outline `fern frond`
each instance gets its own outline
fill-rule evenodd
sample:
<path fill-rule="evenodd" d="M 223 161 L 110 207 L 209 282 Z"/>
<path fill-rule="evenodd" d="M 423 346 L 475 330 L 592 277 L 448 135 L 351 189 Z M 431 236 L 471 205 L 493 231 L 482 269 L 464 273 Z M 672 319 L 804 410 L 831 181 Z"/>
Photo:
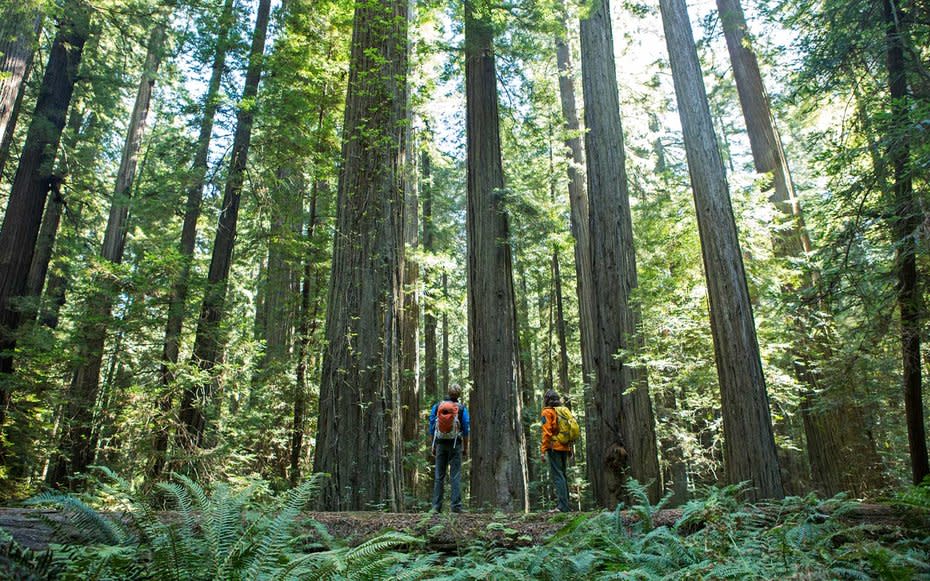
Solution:
<path fill-rule="evenodd" d="M 79 533 L 93 538 L 101 542 L 113 545 L 123 545 L 132 537 L 122 525 L 102 515 L 92 507 L 76 497 L 56 492 L 45 492 L 23 502 L 27 506 L 39 506 L 48 505 L 57 507 L 71 516 L 71 524 Z M 51 521 L 56 528 L 59 524 Z"/>

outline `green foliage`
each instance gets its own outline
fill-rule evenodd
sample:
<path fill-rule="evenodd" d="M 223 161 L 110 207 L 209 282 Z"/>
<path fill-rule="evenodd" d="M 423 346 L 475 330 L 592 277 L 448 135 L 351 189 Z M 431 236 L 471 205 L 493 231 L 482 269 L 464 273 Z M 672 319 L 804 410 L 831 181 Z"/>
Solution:
<path fill-rule="evenodd" d="M 237 488 L 218 483 L 210 492 L 186 476 L 174 474 L 172 482 L 159 482 L 150 493 L 141 492 L 107 469 L 99 468 L 102 479 L 96 499 L 122 512 L 101 512 L 75 496 L 56 493 L 44 493 L 30 500 L 27 504 L 55 506 L 69 515 L 71 528 L 83 539 L 80 544 L 54 545 L 55 562 L 62 570 L 62 579 L 98 578 L 115 579 L 133 578 L 189 580 L 226 579 L 293 578 L 302 570 L 294 553 L 295 527 L 299 513 L 315 494 L 324 475 L 317 474 L 299 486 L 275 497 L 267 497 L 267 487 L 259 481 Z M 157 514 L 155 508 L 165 503 L 176 511 Z"/>
<path fill-rule="evenodd" d="M 299 511 L 318 487 L 319 476 L 277 497 L 266 497 L 266 489 L 260 481 L 241 488 L 217 485 L 209 492 L 191 479 L 176 475 L 146 498 L 105 469 L 97 500 L 124 511 L 101 513 L 72 496 L 56 494 L 39 496 L 31 503 L 58 506 L 73 516 L 71 524 L 84 538 L 77 543 L 53 546 L 54 562 L 42 562 L 43 556 L 15 548 L 15 560 L 36 567 L 58 567 L 62 579 L 283 579 L 349 580 L 360 579 L 508 580 L 611 579 L 769 579 L 786 578 L 909 579 L 930 576 L 930 546 L 924 523 L 912 529 L 882 526 L 845 518 L 860 505 L 845 498 L 788 497 L 783 501 L 748 506 L 739 500 L 746 486 L 708 488 L 686 505 L 673 525 L 662 524 L 655 519 L 667 499 L 651 505 L 643 485 L 630 480 L 627 490 L 634 503 L 627 511 L 577 514 L 543 544 L 508 550 L 479 540 L 450 556 L 423 550 L 426 540 L 389 530 L 354 546 L 334 537 L 316 521 L 299 521 Z M 155 514 L 151 500 L 157 497 L 176 512 Z M 487 525 L 506 532 L 513 515 Z"/>

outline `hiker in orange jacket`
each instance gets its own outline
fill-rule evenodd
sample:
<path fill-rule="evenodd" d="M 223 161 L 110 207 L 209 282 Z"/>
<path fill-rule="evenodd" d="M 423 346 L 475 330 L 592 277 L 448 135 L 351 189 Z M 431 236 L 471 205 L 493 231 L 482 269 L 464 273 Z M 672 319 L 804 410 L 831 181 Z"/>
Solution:
<path fill-rule="evenodd" d="M 557 509 L 562 512 L 569 512 L 570 510 L 566 472 L 568 458 L 572 453 L 572 445 L 558 442 L 555 437 L 559 430 L 557 414 L 555 408 L 562 405 L 558 393 L 553 390 L 548 390 L 544 396 L 544 406 L 542 410 L 542 432 L 541 455 L 544 460 L 548 459 L 550 474 L 557 496 Z"/>

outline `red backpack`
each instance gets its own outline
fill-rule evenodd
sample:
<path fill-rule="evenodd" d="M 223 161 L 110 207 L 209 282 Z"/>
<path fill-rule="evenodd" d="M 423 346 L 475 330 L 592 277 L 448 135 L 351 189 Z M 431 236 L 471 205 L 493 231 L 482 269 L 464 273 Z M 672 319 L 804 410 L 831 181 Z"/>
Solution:
<path fill-rule="evenodd" d="M 456 402 L 448 401 L 443 401 L 438 405 L 435 432 L 435 439 L 457 439 L 461 434 L 461 430 L 459 418 L 459 406 Z"/>

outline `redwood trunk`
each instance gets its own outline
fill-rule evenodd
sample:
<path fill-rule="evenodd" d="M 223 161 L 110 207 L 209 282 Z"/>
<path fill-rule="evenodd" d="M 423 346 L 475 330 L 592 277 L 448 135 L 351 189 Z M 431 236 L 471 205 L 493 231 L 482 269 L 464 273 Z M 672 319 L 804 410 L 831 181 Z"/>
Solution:
<path fill-rule="evenodd" d="M 0 176 L 2 176 L 9 155 L 27 80 L 32 68 L 37 42 L 42 26 L 42 16 L 38 14 L 31 2 L 23 2 L 22 6 L 13 5 L 3 11 L 4 20 L 0 24 Z"/>
<path fill-rule="evenodd" d="M 406 101 L 407 0 L 392 0 L 381 3 L 358 2 L 355 12 L 337 210 L 325 335 L 327 344 L 322 363 L 319 421 L 313 470 L 331 475 L 321 493 L 320 506 L 328 510 L 357 510 L 384 503 L 394 511 L 402 508 L 402 447 L 400 413 L 400 319 L 403 240 L 403 141 Z"/>
<path fill-rule="evenodd" d="M 585 100 L 585 143 L 589 204 L 590 249 L 594 325 L 593 382 L 586 404 L 586 415 L 588 472 L 596 502 L 606 508 L 614 507 L 624 495 L 622 487 L 626 474 L 620 472 L 614 458 L 618 446 L 626 447 L 629 475 L 648 487 L 651 500 L 658 501 L 661 488 L 654 418 L 645 369 L 627 364 L 622 353 L 638 353 L 644 343 L 639 333 L 641 318 L 638 306 L 631 304 L 631 296 L 637 285 L 637 277 L 632 225 L 613 48 L 609 0 L 598 0 L 587 18 L 581 20 L 582 77 Z"/>
<path fill-rule="evenodd" d="M 238 112 L 228 175 L 208 273 L 208 281 L 195 338 L 193 360 L 204 372 L 211 374 L 222 356 L 225 341 L 221 335 L 221 326 L 225 311 L 228 278 L 236 234 L 239 207 L 252 133 L 254 111 L 253 107 L 262 73 L 263 58 L 270 8 L 270 0 L 259 0 L 249 59 L 242 96 Z M 207 422 L 216 416 L 213 383 L 216 379 L 211 377 L 206 383 L 185 389 L 179 413 L 182 446 L 203 446 Z"/>
<path fill-rule="evenodd" d="M 59 457 L 48 475 L 48 484 L 57 487 L 68 485 L 67 479 L 75 474 L 84 473 L 94 460 L 94 412 L 98 396 L 104 344 L 111 316 L 112 305 L 119 289 L 110 277 L 98 277 L 95 290 L 87 300 L 86 311 L 81 318 L 77 334 L 79 342 L 77 363 L 67 397 Z M 124 252 L 129 216 L 129 202 L 156 75 L 161 59 L 166 31 L 160 22 L 156 22 L 149 38 L 142 79 L 139 85 L 128 128 L 100 256 L 106 262 L 120 265 Z"/>
<path fill-rule="evenodd" d="M 2 429 L 10 397 L 8 377 L 13 372 L 13 354 L 16 344 L 16 333 L 22 317 L 16 300 L 24 294 L 45 204 L 54 162 L 89 28 L 89 9 L 79 0 L 68 2 L 69 12 L 61 20 L 50 54 L 29 129 L 12 186 L 0 234 L 0 385 L 0 429 Z"/>
<path fill-rule="evenodd" d="M 687 10 L 684 0 L 659 0 L 681 121 L 696 210 L 709 298 L 711 328 L 714 341 L 716 365 L 721 389 L 726 477 L 731 484 L 750 480 L 752 498 L 779 498 L 783 496 L 770 413 L 742 257 L 722 159 L 714 136 L 713 125 Z"/>
<path fill-rule="evenodd" d="M 437 327 L 436 306 L 424 299 L 425 304 L 424 313 L 424 382 L 423 389 L 424 395 L 432 401 L 440 401 L 443 395 L 440 391 L 438 372 Z M 428 254 L 435 252 L 435 240 L 433 220 L 433 197 L 431 171 L 431 159 L 428 149 L 424 148 L 421 157 L 421 181 L 420 185 L 423 199 L 423 250 Z M 434 280 L 430 280 L 429 272 L 423 272 L 426 284 L 435 284 Z"/>
<path fill-rule="evenodd" d="M 591 384 L 591 375 L 593 368 L 594 324 L 591 271 L 588 198 L 584 172 L 585 161 L 575 95 L 575 74 L 569 45 L 566 38 L 559 36 L 556 41 L 560 100 L 566 135 L 565 143 L 571 154 L 568 166 L 568 186 L 571 228 L 575 240 L 574 255 L 579 311 L 580 339 L 583 380 L 586 387 Z M 567 26 L 563 8 L 563 27 L 567 36 Z"/>
<path fill-rule="evenodd" d="M 913 484 L 919 484 L 930 475 L 930 465 L 928 461 L 927 440 L 923 412 L 920 332 L 922 320 L 916 258 L 916 237 L 921 224 L 921 214 L 914 195 L 910 159 L 910 142 L 907 134 L 909 113 L 907 84 L 904 49 L 902 13 L 895 0 L 884 0 L 883 9 L 886 28 L 886 58 L 892 114 L 892 128 L 902 135 L 894 135 L 889 141 L 889 154 L 893 171 L 894 213 L 892 225 L 896 243 L 895 269 L 898 281 L 898 301 L 901 325 L 901 345 L 905 410 Z"/>
<path fill-rule="evenodd" d="M 419 266 L 414 258 L 419 244 L 418 187 L 415 168 L 415 148 L 412 130 L 408 124 L 405 141 L 406 147 L 405 158 L 406 170 L 403 231 L 405 253 L 403 264 L 403 299 L 401 344 L 402 350 L 401 400 L 402 412 L 402 429 L 405 457 L 404 475 L 407 490 L 413 492 L 417 489 L 418 475 L 416 453 L 419 441 L 420 425 L 419 411 L 420 403 L 419 350 Z M 408 123 L 412 122 L 412 115 L 408 113 Z"/>
<path fill-rule="evenodd" d="M 190 269 L 195 247 L 197 223 L 200 217 L 203 193 L 208 165 L 208 157 L 214 122 L 219 102 L 219 93 L 229 42 L 229 32 L 233 24 L 233 0 L 226 0 L 220 17 L 211 75 L 204 101 L 204 110 L 191 171 L 191 178 L 186 191 L 185 210 L 179 246 L 181 258 L 180 270 L 174 283 L 169 302 L 160 374 L 160 378 L 164 391 L 159 400 L 158 414 L 154 428 L 153 461 L 149 471 L 149 477 L 157 477 L 163 469 L 169 440 L 169 416 L 173 401 L 171 386 L 174 381 L 174 367 L 178 361 L 180 350 L 180 343 L 190 280 Z"/>
<path fill-rule="evenodd" d="M 318 222 L 318 199 L 321 193 L 326 191 L 326 182 L 319 181 L 314 183 L 311 194 L 306 237 L 309 249 L 304 259 L 303 278 L 301 288 L 300 316 L 297 334 L 296 376 L 290 450 L 290 471 L 289 478 L 292 486 L 296 486 L 301 479 L 300 460 L 303 454 L 303 446 L 306 418 L 306 403 L 308 391 L 308 371 L 310 367 L 310 348 L 316 331 L 320 304 L 321 275 L 317 266 L 319 259 L 316 253 L 315 241 Z"/>
<path fill-rule="evenodd" d="M 508 218 L 503 197 L 504 180 L 500 145 L 496 67 L 493 46 L 491 2 L 484 0 L 465 0 L 467 180 L 468 288 L 470 364 L 473 389 L 471 396 L 473 427 L 471 490 L 473 507 L 489 506 L 509 511 L 528 510 L 527 462 L 523 429 L 518 356 L 518 339 Z"/>

